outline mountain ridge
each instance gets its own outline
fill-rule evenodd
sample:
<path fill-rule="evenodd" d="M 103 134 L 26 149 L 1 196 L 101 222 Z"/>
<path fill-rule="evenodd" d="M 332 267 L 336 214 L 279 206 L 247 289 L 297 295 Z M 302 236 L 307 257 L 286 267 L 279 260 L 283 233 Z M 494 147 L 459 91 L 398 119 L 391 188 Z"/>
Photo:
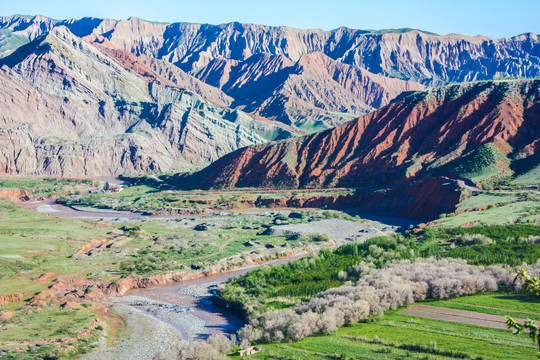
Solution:
<path fill-rule="evenodd" d="M 229 152 L 245 146 L 317 131 L 342 124 L 383 107 L 405 92 L 443 83 L 504 75 L 537 77 L 540 72 L 540 42 L 537 35 L 532 33 L 508 39 L 494 39 L 456 35 L 434 35 L 414 30 L 401 32 L 372 32 L 343 28 L 331 31 L 305 30 L 234 23 L 219 25 L 180 23 L 153 23 L 135 18 L 120 20 L 88 18 L 56 21 L 42 16 L 28 17 L 0 17 L 0 66 L 8 68 L 1 72 L 7 86 L 16 87 L 20 80 L 26 92 L 45 99 L 51 104 L 40 120 L 35 101 L 14 98 L 14 103 L 34 111 L 31 133 L 20 112 L 13 104 L 4 104 L 1 121 L 27 129 L 21 133 L 5 129 L 5 143 L 31 144 L 35 152 L 28 156 L 40 159 L 32 174 L 111 175 L 126 171 L 176 171 L 184 168 L 204 166 Z M 126 154 L 112 166 L 101 158 L 90 162 L 96 164 L 77 173 L 75 163 L 86 163 L 92 136 L 99 136 L 112 151 Z M 30 171 L 25 167 L 15 165 L 18 147 L 2 153 L 6 172 Z M 50 129 L 56 129 L 56 140 L 39 139 L 39 131 L 46 135 Z M 426 158 L 412 159 L 411 172 Z M 84 155 L 75 155 L 77 146 L 84 146 Z M 487 148 L 481 154 L 495 154 L 498 150 Z M 65 137 L 57 126 L 67 124 Z M 146 144 L 144 150 L 136 145 L 138 141 Z M 148 149 L 153 142 L 159 144 L 156 149 Z M 390 149 L 400 156 L 402 149 Z"/>
<path fill-rule="evenodd" d="M 432 176 L 453 175 L 472 180 L 477 178 L 467 174 L 464 162 L 474 156 L 494 157 L 487 166 L 496 174 L 477 179 L 479 183 L 511 172 L 511 162 L 536 156 L 540 143 L 537 134 L 540 129 L 540 80 L 521 80 L 514 81 L 466 83 L 404 94 L 382 109 L 340 126 L 303 137 L 243 148 L 224 157 L 197 173 L 179 178 L 179 184 L 204 188 L 254 187 L 259 186 L 296 188 L 393 186 Z"/>
<path fill-rule="evenodd" d="M 210 60 L 217 57 L 244 60 L 255 53 L 283 54 L 295 62 L 305 53 L 320 51 L 336 61 L 363 68 L 377 74 L 417 81 L 427 85 L 440 85 L 455 81 L 487 80 L 495 76 L 510 76 L 533 77 L 540 74 L 540 45 L 537 34 L 527 33 L 508 38 L 494 39 L 479 35 L 472 37 L 454 34 L 434 35 L 419 31 L 375 33 L 342 27 L 331 31 L 325 31 L 317 29 L 309 30 L 236 23 L 215 25 L 183 23 L 154 23 L 135 18 L 128 20 L 116 20 L 88 18 L 64 20 L 53 23 L 40 18 L 44 28 L 63 25 L 76 30 L 77 35 L 84 36 L 94 33 L 104 35 L 118 48 L 138 55 L 143 54 L 168 61 L 187 71 L 195 71 L 207 65 Z M 9 23 L 15 21 L 6 17 L 0 17 L 0 28 L 9 28 Z M 470 57 L 457 58 L 455 51 L 471 53 Z M 517 57 L 521 58 L 525 63 L 516 62 Z"/>

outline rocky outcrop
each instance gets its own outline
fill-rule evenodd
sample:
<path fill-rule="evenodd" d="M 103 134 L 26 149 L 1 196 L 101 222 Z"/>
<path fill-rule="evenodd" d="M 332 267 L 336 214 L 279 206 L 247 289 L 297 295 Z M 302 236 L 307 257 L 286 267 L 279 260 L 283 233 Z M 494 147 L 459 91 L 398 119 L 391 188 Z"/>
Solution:
<path fill-rule="evenodd" d="M 28 192 L 24 190 L 18 189 L 0 189 L 0 198 L 5 198 L 10 200 L 15 201 L 23 199 L 28 199 Z"/>
<path fill-rule="evenodd" d="M 453 213 L 457 203 L 463 199 L 462 191 L 464 187 L 462 182 L 446 178 L 436 178 L 431 177 L 391 188 L 382 188 L 375 191 L 371 189 L 359 189 L 352 193 L 337 195 L 333 194 L 325 195 L 320 194 L 315 195 L 271 197 L 261 197 L 228 203 L 224 208 L 228 209 L 267 208 L 307 208 L 311 209 L 315 208 L 342 209 L 340 210 L 350 209 L 371 214 L 380 214 L 426 220 L 430 220 L 442 213 Z M 209 205 L 215 204 L 217 200 L 198 200 L 194 203 Z"/>
<path fill-rule="evenodd" d="M 41 36 L 0 61 L 0 172 L 30 175 L 77 176 L 120 174 L 126 172 L 158 172 L 204 165 L 235 149 L 255 143 L 292 136 L 289 131 L 267 121 L 260 121 L 242 112 L 225 107 L 228 97 L 217 89 L 214 104 L 200 97 L 208 94 L 210 87 L 195 79 L 181 83 L 181 88 L 173 80 L 164 78 L 133 56 L 120 50 L 98 48 L 73 35 L 64 27 L 55 27 L 45 36 Z"/>
<path fill-rule="evenodd" d="M 22 299 L 24 295 L 23 293 L 18 293 L 16 294 L 10 295 L 6 295 L 4 296 L 0 295 L 0 304 L 4 302 L 18 301 Z"/>

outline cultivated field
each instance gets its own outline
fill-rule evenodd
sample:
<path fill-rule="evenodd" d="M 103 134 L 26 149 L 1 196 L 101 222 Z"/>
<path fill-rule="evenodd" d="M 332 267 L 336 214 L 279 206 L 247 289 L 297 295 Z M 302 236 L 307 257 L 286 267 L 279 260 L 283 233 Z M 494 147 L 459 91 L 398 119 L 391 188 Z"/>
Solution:
<path fill-rule="evenodd" d="M 316 336 L 307 338 L 297 343 L 284 343 L 263 345 L 264 352 L 250 357 L 256 359 L 355 359 L 361 358 L 378 359 L 453 359 L 457 358 L 468 359 L 534 359 L 537 347 L 526 335 L 515 336 L 507 330 L 468 324 L 447 320 L 433 319 L 422 316 L 416 316 L 405 312 L 419 307 L 413 304 L 409 309 L 387 312 L 382 319 L 341 328 L 334 334 L 326 336 Z M 539 301 L 534 297 L 508 294 L 490 293 L 428 303 L 430 307 L 438 307 L 442 312 L 447 311 L 446 306 L 458 307 L 463 306 L 468 309 L 475 308 L 479 317 L 488 317 L 491 311 L 485 307 L 473 305 L 478 303 L 491 305 L 510 315 L 524 315 L 523 310 L 525 306 L 532 313 L 532 317 L 540 318 Z M 534 306 L 528 306 L 532 301 Z"/>

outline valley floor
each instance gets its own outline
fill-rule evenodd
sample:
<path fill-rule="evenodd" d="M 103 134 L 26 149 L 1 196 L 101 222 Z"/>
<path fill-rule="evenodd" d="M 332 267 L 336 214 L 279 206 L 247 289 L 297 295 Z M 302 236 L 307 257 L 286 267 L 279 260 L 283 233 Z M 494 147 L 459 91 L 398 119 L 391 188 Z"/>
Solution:
<path fill-rule="evenodd" d="M 233 333 L 243 324 L 238 318 L 209 304 L 209 291 L 232 276 L 243 274 L 264 262 L 275 264 L 318 252 L 348 244 L 362 243 L 373 237 L 380 237 L 364 256 L 373 263 L 381 265 L 395 256 L 428 256 L 455 257 L 461 254 L 480 264 L 486 261 L 533 262 L 538 245 L 534 237 L 538 215 L 537 192 L 521 188 L 482 190 L 468 188 L 472 195 L 459 204 L 456 212 L 429 224 L 421 236 L 410 233 L 406 237 L 384 237 L 417 225 L 408 219 L 367 216 L 327 209 L 255 208 L 252 204 L 267 200 L 280 205 L 280 198 L 290 199 L 323 195 L 338 196 L 351 193 L 350 189 L 339 189 L 277 192 L 254 189 L 246 191 L 179 192 L 164 184 L 141 184 L 114 191 L 103 191 L 102 185 L 76 180 L 19 179 L 1 180 L 7 196 L 16 196 L 16 203 L 0 199 L 0 321 L 0 355 L 8 359 L 32 359 L 45 357 L 96 359 L 149 358 L 183 340 L 204 338 L 213 333 Z M 537 300 L 519 295 L 486 294 L 459 299 L 431 302 L 388 313 L 380 320 L 342 328 L 332 335 L 310 337 L 296 343 L 264 344 L 262 353 L 253 355 L 253 359 L 357 359 L 446 358 L 497 359 L 501 354 L 508 359 L 526 359 L 535 354 L 535 345 L 526 336 L 514 336 L 501 325 L 501 317 L 507 314 L 522 319 L 529 317 L 540 318 Z M 353 258 L 320 270 L 321 277 L 311 279 L 299 273 L 295 281 L 307 281 L 304 287 L 276 286 L 269 301 L 256 303 L 263 309 L 287 307 L 312 295 L 294 293 L 338 286 L 348 279 L 338 273 L 339 266 L 348 271 L 360 260 Z M 500 224 L 523 223 L 512 228 L 514 240 L 502 236 L 494 243 L 461 245 L 456 239 L 466 240 L 467 228 L 461 232 L 444 232 L 447 226 L 470 224 Z M 497 316 L 497 328 L 476 326 L 491 316 Z M 474 324 L 454 322 L 456 315 L 478 318 Z M 319 256 L 313 255 L 296 268 L 318 264 Z M 393 248 L 383 248 L 385 242 L 397 241 Z M 60 204 L 56 203 L 56 194 L 64 194 Z M 533 302 L 532 310 L 522 306 Z"/>

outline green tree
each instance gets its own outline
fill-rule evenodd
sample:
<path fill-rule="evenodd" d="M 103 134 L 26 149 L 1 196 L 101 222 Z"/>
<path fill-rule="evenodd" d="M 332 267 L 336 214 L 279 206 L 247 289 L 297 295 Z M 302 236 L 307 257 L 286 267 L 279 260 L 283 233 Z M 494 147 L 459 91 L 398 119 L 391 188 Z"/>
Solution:
<path fill-rule="evenodd" d="M 110 185 L 109 182 L 106 182 L 104 186 L 104 190 L 107 191 L 110 189 Z"/>
<path fill-rule="evenodd" d="M 535 342 L 537 342 L 540 348 L 540 328 L 536 324 L 534 320 L 527 319 L 523 324 L 520 324 L 512 318 L 507 316 L 506 318 L 506 322 L 509 328 L 509 329 L 513 329 L 514 334 L 518 334 L 523 332 L 524 330 L 528 330 L 530 338 Z M 540 295 L 540 278 L 536 277 L 532 277 L 528 275 L 524 269 L 522 268 L 516 277 L 514 281 L 518 279 L 522 279 L 525 281 L 525 285 L 527 289 L 536 295 Z M 538 352 L 536 357 L 540 358 L 540 352 Z"/>

